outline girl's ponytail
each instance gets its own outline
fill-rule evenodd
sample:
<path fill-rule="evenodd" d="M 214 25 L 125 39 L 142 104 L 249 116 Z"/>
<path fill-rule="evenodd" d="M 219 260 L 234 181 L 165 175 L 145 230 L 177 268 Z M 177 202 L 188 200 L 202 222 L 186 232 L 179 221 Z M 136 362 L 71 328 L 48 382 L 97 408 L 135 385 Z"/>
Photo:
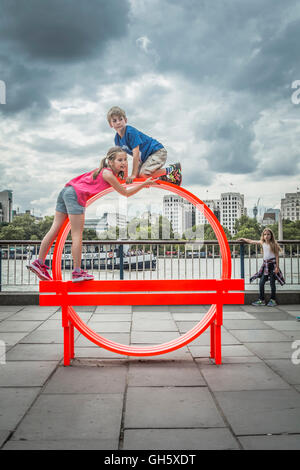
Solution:
<path fill-rule="evenodd" d="M 100 165 L 98 169 L 94 171 L 93 176 L 93 180 L 95 180 L 98 176 L 103 168 L 108 167 L 107 158 L 105 157 L 101 160 Z"/>
<path fill-rule="evenodd" d="M 96 179 L 103 168 L 108 168 L 110 167 L 109 162 L 114 160 L 117 154 L 124 151 L 121 147 L 117 146 L 110 148 L 107 153 L 107 156 L 102 159 L 100 163 L 100 167 L 93 173 L 93 177 L 94 181 Z"/>

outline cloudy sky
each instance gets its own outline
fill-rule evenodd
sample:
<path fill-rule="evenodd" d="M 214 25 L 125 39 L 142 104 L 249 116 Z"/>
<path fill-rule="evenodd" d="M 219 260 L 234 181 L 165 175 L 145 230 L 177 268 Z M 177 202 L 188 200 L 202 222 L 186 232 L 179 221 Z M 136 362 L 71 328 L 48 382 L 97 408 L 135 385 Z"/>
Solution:
<path fill-rule="evenodd" d="M 202 199 L 218 198 L 221 192 L 233 191 L 245 194 L 245 205 L 251 210 L 259 197 L 265 207 L 278 207 L 285 192 L 295 192 L 300 186 L 300 93 L 291 86 L 300 76 L 300 6 L 297 0 L 152 0 L 0 0 L 0 78 L 6 85 L 6 99 L 0 103 L 0 190 L 12 189 L 14 193 L 14 207 L 21 210 L 30 209 L 37 215 L 53 214 L 58 191 L 71 178 L 97 167 L 99 160 L 113 144 L 114 133 L 106 121 L 106 113 L 111 106 L 118 105 L 126 110 L 129 123 L 162 142 L 167 149 L 169 162 L 181 161 L 184 175 L 183 186 Z"/>

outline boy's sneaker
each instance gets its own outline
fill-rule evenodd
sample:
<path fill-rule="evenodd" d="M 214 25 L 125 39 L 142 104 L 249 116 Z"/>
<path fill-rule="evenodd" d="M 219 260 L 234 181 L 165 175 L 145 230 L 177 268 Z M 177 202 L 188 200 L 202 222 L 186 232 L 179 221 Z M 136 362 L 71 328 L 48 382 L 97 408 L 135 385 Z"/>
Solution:
<path fill-rule="evenodd" d="M 267 305 L 268 307 L 272 307 L 277 305 L 277 303 L 274 299 L 270 299 L 270 300 Z"/>
<path fill-rule="evenodd" d="M 174 169 L 167 174 L 162 176 L 159 178 L 160 180 L 169 182 L 176 185 L 180 186 L 182 181 L 182 177 L 181 170 L 179 169 Z"/>
<path fill-rule="evenodd" d="M 252 305 L 255 306 L 265 306 L 266 304 L 264 300 L 258 299 L 260 300 L 258 300 L 254 302 L 252 302 Z"/>
<path fill-rule="evenodd" d="M 166 169 L 167 175 L 173 171 L 174 170 L 180 170 L 181 172 L 181 164 L 178 162 L 174 164 L 172 164 L 168 167 Z"/>
<path fill-rule="evenodd" d="M 94 276 L 90 274 L 83 270 L 78 271 L 74 270 L 72 273 L 72 282 L 78 282 L 90 280 L 94 280 Z"/>
<path fill-rule="evenodd" d="M 52 282 L 52 279 L 49 273 L 48 274 L 49 267 L 46 265 L 39 262 L 39 260 L 36 260 L 25 267 L 37 275 L 41 280 L 45 280 L 49 281 L 50 279 Z"/>

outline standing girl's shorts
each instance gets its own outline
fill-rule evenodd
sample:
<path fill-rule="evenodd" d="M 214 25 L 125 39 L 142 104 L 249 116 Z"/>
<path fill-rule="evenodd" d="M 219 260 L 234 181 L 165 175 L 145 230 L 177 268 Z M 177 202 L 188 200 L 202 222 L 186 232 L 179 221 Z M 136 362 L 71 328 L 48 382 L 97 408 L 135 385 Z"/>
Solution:
<path fill-rule="evenodd" d="M 58 196 L 57 200 L 56 211 L 68 214 L 78 215 L 79 214 L 83 214 L 85 211 L 85 207 L 79 204 L 77 199 L 77 195 L 75 189 L 71 186 L 65 186 L 61 191 Z"/>

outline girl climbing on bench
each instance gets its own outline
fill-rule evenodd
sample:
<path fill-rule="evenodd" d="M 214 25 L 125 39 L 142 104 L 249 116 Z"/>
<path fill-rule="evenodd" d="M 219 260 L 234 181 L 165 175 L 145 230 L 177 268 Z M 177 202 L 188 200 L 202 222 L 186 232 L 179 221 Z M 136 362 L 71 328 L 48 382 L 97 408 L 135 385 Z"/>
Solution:
<path fill-rule="evenodd" d="M 45 259 L 50 246 L 52 245 L 65 221 L 69 217 L 71 226 L 72 244 L 72 253 L 74 268 L 72 275 L 72 281 L 77 282 L 88 280 L 93 280 L 94 276 L 81 269 L 82 237 L 84 227 L 85 213 L 85 207 L 88 199 L 109 187 L 113 187 L 118 193 L 126 197 L 130 197 L 138 192 L 143 188 L 152 184 L 158 180 L 150 177 L 137 186 L 128 189 L 121 184 L 117 178 L 126 176 L 128 167 L 126 152 L 119 147 L 113 147 L 108 150 L 106 157 L 101 160 L 99 168 L 76 177 L 68 182 L 58 195 L 55 214 L 53 223 L 50 229 L 41 242 L 38 258 L 26 267 L 37 275 L 42 280 L 53 280 L 48 272 L 49 268 L 45 263 Z"/>

